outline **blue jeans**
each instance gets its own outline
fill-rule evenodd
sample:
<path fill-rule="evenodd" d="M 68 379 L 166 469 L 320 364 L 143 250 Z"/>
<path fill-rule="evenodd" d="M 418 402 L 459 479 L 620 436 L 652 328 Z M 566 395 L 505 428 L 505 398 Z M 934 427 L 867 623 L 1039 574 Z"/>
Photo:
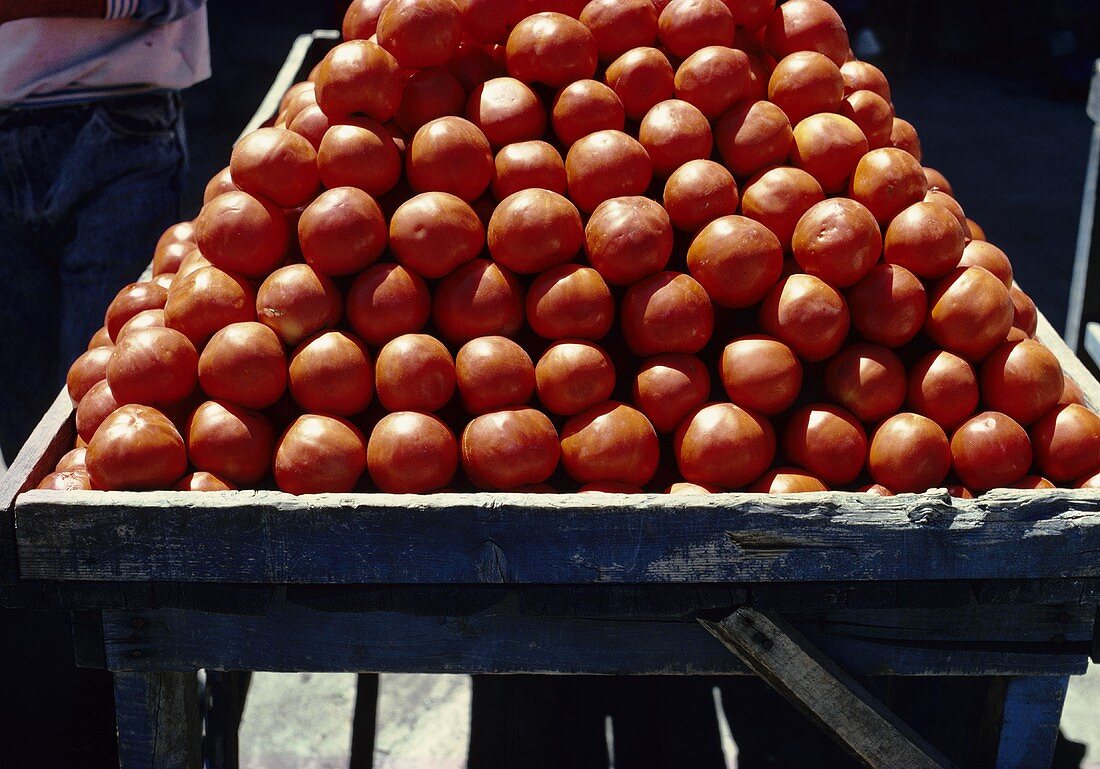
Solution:
<path fill-rule="evenodd" d="M 9 463 L 61 387 L 69 364 L 84 350 L 91 335 L 103 324 L 105 309 L 120 288 L 140 276 L 162 231 L 179 219 L 181 179 L 187 156 L 179 94 L 158 92 L 58 107 L 0 110 L 0 446 Z"/>

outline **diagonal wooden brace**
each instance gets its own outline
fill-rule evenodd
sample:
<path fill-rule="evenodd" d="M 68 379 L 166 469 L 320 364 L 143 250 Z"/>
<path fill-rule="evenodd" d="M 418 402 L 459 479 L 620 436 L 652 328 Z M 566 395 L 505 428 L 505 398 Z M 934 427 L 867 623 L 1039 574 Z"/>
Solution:
<path fill-rule="evenodd" d="M 699 620 L 703 625 L 752 670 L 871 769 L 949 769 L 952 764 L 831 660 L 782 619 L 742 607 L 721 621 Z"/>

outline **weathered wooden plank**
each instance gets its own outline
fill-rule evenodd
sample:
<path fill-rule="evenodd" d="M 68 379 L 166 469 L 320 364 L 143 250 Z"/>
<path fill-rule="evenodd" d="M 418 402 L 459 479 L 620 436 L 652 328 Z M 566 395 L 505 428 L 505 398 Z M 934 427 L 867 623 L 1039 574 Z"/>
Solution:
<path fill-rule="evenodd" d="M 1089 287 L 1094 287 L 1100 274 L 1100 264 L 1095 258 L 1100 245 L 1097 214 L 1097 190 L 1100 177 L 1100 124 L 1093 126 L 1084 184 L 1079 225 L 1068 303 L 1064 338 L 1069 347 L 1081 352 L 1081 333 L 1086 321 L 1100 317 L 1100 301 Z M 1100 77 L 1093 77 L 1093 95 L 1100 91 Z M 1100 99 L 1096 99 L 1096 108 L 1100 115 Z"/>
<path fill-rule="evenodd" d="M 201 742 L 196 674 L 192 672 L 115 673 L 115 705 L 118 728 L 119 759 L 121 769 L 201 769 Z"/>
<path fill-rule="evenodd" d="M 886 708 L 838 665 L 818 650 L 791 626 L 780 620 L 743 607 L 721 621 L 704 623 L 708 630 L 797 708 L 823 728 L 846 749 L 872 769 L 948 769 L 950 762 Z"/>
<path fill-rule="evenodd" d="M 269 491 L 209 493 L 27 492 L 16 501 L 22 578 L 86 580 L 305 583 L 595 583 L 819 581 L 1073 577 L 1100 577 L 1100 490 L 1057 490 L 1041 492 L 998 490 L 974 500 L 955 500 L 942 491 L 892 497 L 834 493 L 796 495 L 723 494 L 710 496 L 445 494 L 417 496 L 370 494 L 295 496 Z"/>
<path fill-rule="evenodd" d="M 71 448 L 75 433 L 72 421 L 72 406 L 66 390 L 62 390 L 15 458 L 9 458 L 9 468 L 0 477 L 0 584 L 13 583 L 16 579 L 18 572 L 16 561 L 14 522 L 14 503 L 17 495 L 34 486 L 51 471 L 64 452 Z"/>
<path fill-rule="evenodd" d="M 690 613 L 677 616 L 541 613 L 536 606 L 523 607 L 516 593 L 504 594 L 496 604 L 475 611 L 425 612 L 421 606 L 350 612 L 317 611 L 291 603 L 276 605 L 264 616 L 239 617 L 174 609 L 104 613 L 104 638 L 108 668 L 119 670 L 191 669 L 196 667 L 286 671 L 307 669 L 319 672 L 591 673 L 601 674 L 744 673 L 742 666 L 704 633 Z M 856 673 L 871 675 L 968 675 L 991 674 L 1067 675 L 1085 671 L 1093 617 L 1079 606 L 1069 620 L 1027 607 L 1006 607 L 993 624 L 1009 629 L 1004 636 L 992 638 L 967 611 L 943 611 L 938 626 L 919 616 L 911 620 L 894 611 L 847 612 L 837 624 L 806 615 L 791 616 L 808 636 Z M 1060 643 L 1050 640 L 1059 633 L 1066 637 Z"/>
<path fill-rule="evenodd" d="M 1068 681 L 1067 677 L 1014 677 L 1007 682 L 995 769 L 1049 769 L 1052 762 Z"/>
<path fill-rule="evenodd" d="M 1081 389 L 1088 406 L 1094 410 L 1100 410 L 1100 385 L 1089 369 L 1057 333 L 1044 316 L 1040 313 L 1038 317 L 1038 325 L 1036 331 L 1036 339 L 1048 347 L 1058 359 L 1065 374 L 1078 384 Z M 1093 266 L 1092 271 L 1094 281 L 1100 267 Z"/>

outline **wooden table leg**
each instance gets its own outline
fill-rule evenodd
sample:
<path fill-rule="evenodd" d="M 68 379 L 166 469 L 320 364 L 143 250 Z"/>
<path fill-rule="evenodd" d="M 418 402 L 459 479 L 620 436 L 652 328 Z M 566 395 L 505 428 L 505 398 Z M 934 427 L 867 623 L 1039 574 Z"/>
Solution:
<path fill-rule="evenodd" d="M 1012 677 L 1007 680 L 1000 734 L 995 769 L 1050 769 L 1052 763 L 1062 710 L 1068 685 L 1068 677 L 1051 676 L 1047 677 Z"/>
<path fill-rule="evenodd" d="M 115 706 L 118 731 L 120 769 L 201 769 L 201 735 L 198 702 L 197 675 L 193 672 L 161 672 L 145 673 L 115 672 L 114 676 Z"/>
<path fill-rule="evenodd" d="M 373 762 L 379 682 L 378 674 L 359 674 L 357 678 L 356 699 L 352 729 L 351 751 L 349 765 L 349 769 L 371 769 Z"/>
<path fill-rule="evenodd" d="M 203 754 L 207 762 L 208 769 L 239 769 L 239 729 L 252 673 L 245 671 L 221 671 L 207 670 L 200 711 L 203 717 Z"/>

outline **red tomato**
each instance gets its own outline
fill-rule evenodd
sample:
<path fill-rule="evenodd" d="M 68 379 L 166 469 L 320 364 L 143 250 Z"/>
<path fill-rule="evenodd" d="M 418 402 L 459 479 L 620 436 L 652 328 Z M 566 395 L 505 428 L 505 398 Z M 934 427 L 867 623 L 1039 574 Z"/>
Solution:
<path fill-rule="evenodd" d="M 133 490 L 167 488 L 176 482 L 187 470 L 187 455 L 183 440 L 176 428 L 164 414 L 148 406 L 133 404 L 120 407 L 103 420 L 88 443 L 86 458 L 88 472 L 95 488 L 105 490 Z"/>
<path fill-rule="evenodd" d="M 489 80 L 473 90 L 466 103 L 465 116 L 484 133 L 493 149 L 499 149 L 509 144 L 542 138 L 546 128 L 547 116 L 539 97 L 525 83 L 512 77 L 502 77 Z"/>
<path fill-rule="evenodd" d="M 105 379 L 108 362 L 112 356 L 114 349 L 114 345 L 93 348 L 81 354 L 69 368 L 66 379 L 66 388 L 73 406 L 77 407 L 82 399 L 95 384 Z"/>
<path fill-rule="evenodd" d="M 106 328 L 107 327 L 100 327 L 92 336 L 89 341 L 87 349 L 90 350 L 99 347 L 113 347 L 113 343 Z"/>
<path fill-rule="evenodd" d="M 117 341 L 119 332 L 124 324 L 135 315 L 144 310 L 151 309 L 163 309 L 167 298 L 167 290 L 161 286 L 151 282 L 138 282 L 129 284 L 119 291 L 106 310 L 104 324 L 113 340 Z"/>
<path fill-rule="evenodd" d="M 890 87 L 886 77 L 879 68 L 874 65 L 863 61 L 853 60 L 843 62 L 840 66 L 845 85 L 845 91 L 846 95 L 862 90 L 867 90 L 876 94 L 889 103 L 892 99 Z"/>
<path fill-rule="evenodd" d="M 239 139 L 232 151 L 229 167 L 234 185 L 244 191 L 261 199 L 270 201 L 285 209 L 293 208 L 306 204 L 317 190 L 320 183 L 315 150 L 305 138 L 291 131 L 278 128 L 259 128 Z"/>
<path fill-rule="evenodd" d="M 819 278 L 834 287 L 849 287 L 863 279 L 878 261 L 882 251 L 883 240 L 879 226 L 873 215 L 861 204 L 846 198 L 835 198 L 816 203 L 799 219 L 792 236 L 792 253 L 804 272 Z"/>
<path fill-rule="evenodd" d="M 588 135 L 574 143 L 567 152 L 566 167 L 569 196 L 581 210 L 591 213 L 601 203 L 612 198 L 627 196 L 639 196 L 645 193 L 652 179 L 653 167 L 645 148 L 630 136 L 619 131 L 603 130 Z"/>
<path fill-rule="evenodd" d="M 229 491 L 236 490 L 236 486 L 208 472 L 198 471 L 186 475 L 172 487 L 173 490 L 195 492 Z"/>
<path fill-rule="evenodd" d="M 936 350 L 927 354 L 912 367 L 908 384 L 907 399 L 910 408 L 934 421 L 946 430 L 952 430 L 973 415 L 979 403 L 979 388 L 976 374 L 971 364 L 963 358 L 944 350 Z"/>
<path fill-rule="evenodd" d="M 609 62 L 633 48 L 652 45 L 656 40 L 658 28 L 658 12 L 651 0 L 593 0 L 585 5 L 579 17 L 580 22 L 586 26 L 592 34 L 596 44 L 599 60 Z"/>
<path fill-rule="evenodd" d="M 986 241 L 987 239 L 984 230 L 974 220 L 967 218 L 967 230 L 968 228 L 971 240 Z"/>
<path fill-rule="evenodd" d="M 867 137 L 869 148 L 874 149 L 890 146 L 890 135 L 893 124 L 893 109 L 890 103 L 878 94 L 869 90 L 858 90 L 847 95 L 839 107 L 839 114 L 853 121 Z"/>
<path fill-rule="evenodd" d="M 118 337 L 121 338 L 130 332 L 141 328 L 160 327 L 165 327 L 165 314 L 163 309 L 151 309 L 144 310 L 136 314 L 119 329 Z"/>
<path fill-rule="evenodd" d="M 481 252 L 485 244 L 485 229 L 473 208 L 457 196 L 443 192 L 427 192 L 412 197 L 398 208 L 391 219 L 389 231 L 390 246 L 396 260 L 408 269 L 426 278 L 440 278 L 473 259 Z"/>
<path fill-rule="evenodd" d="M 884 244 L 884 260 L 888 263 L 899 264 L 922 278 L 935 279 L 944 277 L 958 266 L 965 246 L 965 235 L 957 219 L 946 209 L 933 203 L 919 202 L 900 212 L 892 221 L 887 229 Z"/>
<path fill-rule="evenodd" d="M 951 439 L 951 448 L 955 473 L 966 486 L 976 490 L 985 490 L 1014 483 L 1025 476 L 1032 463 L 1032 448 L 1027 432 L 1010 417 L 995 411 L 986 411 L 975 416 L 957 429 Z"/>
<path fill-rule="evenodd" d="M 615 312 L 614 300 L 605 281 L 595 269 L 574 264 L 566 264 L 551 268 L 538 276 L 531 285 L 526 298 L 526 318 L 531 329 L 541 337 L 551 340 L 569 338 L 597 340 L 603 338 L 611 329 Z"/>
<path fill-rule="evenodd" d="M 55 472 L 61 472 L 86 471 L 86 448 L 75 448 L 65 453 L 55 466 Z"/>
<path fill-rule="evenodd" d="M 292 264 L 277 270 L 264 280 L 257 292 L 256 307 L 259 321 L 272 330 L 284 344 L 294 346 L 307 337 L 325 328 L 331 328 L 339 322 L 343 314 L 343 301 L 339 291 L 331 279 L 306 264 Z"/>
<path fill-rule="evenodd" d="M 897 265 L 879 264 L 871 269 L 865 277 L 846 292 L 846 298 L 850 308 L 852 324 L 866 340 L 890 347 L 900 347 L 912 339 L 920 330 L 923 325 L 927 311 L 927 298 L 924 287 L 920 280 L 908 270 Z"/>
<path fill-rule="evenodd" d="M 1015 284 L 1009 288 L 1010 297 L 1014 307 L 1014 315 L 1013 326 L 1019 328 L 1029 337 L 1034 337 L 1038 323 L 1038 310 L 1033 300 Z"/>
<path fill-rule="evenodd" d="M 876 483 L 859 488 L 856 492 L 870 494 L 885 497 L 895 496 L 894 492 L 882 485 Z"/>
<path fill-rule="evenodd" d="M 895 117 L 893 122 L 890 143 L 893 147 L 908 153 L 919 162 L 922 156 L 920 141 L 914 127 L 908 121 Z"/>
<path fill-rule="evenodd" d="M 53 472 L 44 477 L 35 488 L 39 489 L 65 491 L 93 490 L 91 477 L 87 471 L 75 470 L 76 471 Z"/>
<path fill-rule="evenodd" d="M 911 413 L 901 413 L 891 417 L 878 426 L 872 437 L 868 459 L 868 470 L 875 481 L 898 493 L 921 492 L 940 485 L 951 469 L 952 451 L 946 435 L 940 426 L 926 417 Z"/>
<path fill-rule="evenodd" d="M 748 307 L 761 301 L 779 280 L 783 267 L 783 253 L 781 243 L 764 225 L 742 216 L 725 216 L 708 223 L 694 238 L 687 252 L 687 265 L 690 272 L 714 302 L 722 307 L 741 308 Z"/>
<path fill-rule="evenodd" d="M 783 448 L 788 459 L 805 468 L 825 482 L 834 485 L 845 485 L 855 480 L 862 470 L 867 457 L 867 439 L 863 427 L 853 415 L 844 409 L 828 404 L 814 404 L 799 409 L 793 413 L 786 425 L 783 438 Z"/>
<path fill-rule="evenodd" d="M 779 58 L 801 50 L 809 50 L 823 53 L 839 66 L 847 60 L 849 52 L 848 35 L 843 22 L 833 7 L 823 0 L 789 0 L 776 8 L 769 19 L 765 35 L 765 44 L 772 55 Z"/>
<path fill-rule="evenodd" d="M 972 361 L 979 361 L 1001 344 L 1011 327 L 1014 315 L 1012 302 L 1007 289 L 993 274 L 980 267 L 958 268 L 934 286 L 929 296 L 929 309 L 923 330 L 939 345 Z"/>
<path fill-rule="evenodd" d="M 736 26 L 729 8 L 718 0 L 671 0 L 661 12 L 658 21 L 658 34 L 662 46 L 676 57 L 683 59 L 703 48 L 710 46 L 732 46 Z"/>
<path fill-rule="evenodd" d="M 524 298 L 522 286 L 510 271 L 486 259 L 475 259 L 454 271 L 439 283 L 433 297 L 432 317 L 442 337 L 452 344 L 462 344 L 477 337 L 493 335 L 512 336 L 522 327 L 524 318 Z"/>
<path fill-rule="evenodd" d="M 618 95 L 608 86 L 595 80 L 579 80 L 563 88 L 554 98 L 551 116 L 554 133 L 562 144 L 567 147 L 588 135 L 603 130 L 623 131 L 625 123 L 625 108 Z"/>
<path fill-rule="evenodd" d="M 638 138 L 651 160 L 654 172 L 661 177 L 667 177 L 680 166 L 690 161 L 710 158 L 713 146 L 713 139 L 710 125 L 705 115 L 690 103 L 676 99 L 668 99 L 653 106 L 643 118 L 639 127 Z"/>
<path fill-rule="evenodd" d="M 792 237 L 799 219 L 814 205 L 826 199 L 819 182 L 804 170 L 783 166 L 763 171 L 747 182 L 742 195 L 742 215 L 761 223 L 774 233 L 785 250 L 790 250 Z"/>
<path fill-rule="evenodd" d="M 767 472 L 758 479 L 748 490 L 755 493 L 783 494 L 823 492 L 829 489 L 816 477 L 799 468 L 789 467 L 780 467 Z"/>
<path fill-rule="evenodd" d="M 961 267 L 972 266 L 980 266 L 986 269 L 1000 279 L 1010 291 L 1013 286 L 1013 270 L 1007 255 L 999 248 L 987 242 L 975 240 L 971 240 L 965 247 L 957 264 Z"/>
<path fill-rule="evenodd" d="M 396 116 L 397 125 L 407 134 L 412 134 L 424 124 L 439 117 L 461 115 L 466 103 L 466 93 L 456 77 L 444 68 L 431 68 L 415 72 L 406 83 L 401 103 Z"/>
<path fill-rule="evenodd" d="M 778 107 L 766 101 L 743 102 L 733 108 L 719 119 L 714 128 L 714 138 L 719 152 L 727 167 L 736 177 L 745 178 L 766 167 L 782 163 L 790 153 L 794 140 L 791 124 L 785 113 Z"/>
<path fill-rule="evenodd" d="M 1008 487 L 1012 488 L 1030 490 L 1043 490 L 1056 488 L 1055 484 L 1047 479 L 1040 476 L 1028 475 Z"/>
<path fill-rule="evenodd" d="M 472 420 L 463 431 L 461 442 L 461 455 L 462 465 L 469 480 L 478 488 L 495 490 L 510 489 L 546 481 L 556 470 L 560 455 L 558 434 L 549 418 L 541 412 L 530 408 L 515 408 L 481 415 Z"/>
<path fill-rule="evenodd" d="M 669 176 L 663 191 L 663 203 L 670 220 L 676 228 L 689 233 L 694 233 L 718 218 L 736 214 L 739 198 L 737 186 L 731 173 L 720 164 L 706 159 L 690 161 L 682 165 Z"/>
<path fill-rule="evenodd" d="M 607 66 L 605 80 L 621 102 L 627 117 L 638 121 L 657 103 L 671 97 L 674 92 L 674 72 L 668 58 L 660 50 L 650 47 L 639 47 L 627 51 Z"/>
<path fill-rule="evenodd" d="M 540 188 L 559 194 L 564 194 L 566 190 L 566 173 L 563 159 L 554 147 L 543 141 L 524 141 L 505 146 L 497 154 L 494 161 L 494 174 L 491 184 L 492 196 L 500 201 L 515 193 L 525 189 Z"/>
<path fill-rule="evenodd" d="M 716 493 L 720 493 L 722 490 L 716 487 L 686 482 L 677 482 L 670 485 L 665 491 L 666 494 L 673 495 L 706 495 Z"/>
<path fill-rule="evenodd" d="M 591 266 L 609 283 L 616 285 L 629 285 L 662 270 L 669 260 L 673 247 L 673 233 L 670 217 L 659 203 L 639 195 L 612 198 L 602 202 L 594 209 L 584 230 L 585 249 Z"/>
<path fill-rule="evenodd" d="M 390 0 L 352 0 L 343 18 L 342 25 L 342 36 L 344 40 L 367 39 L 375 35 L 379 16 Z"/>
<path fill-rule="evenodd" d="M 561 341 L 553 344 L 545 351 L 535 368 L 536 388 L 541 402 L 545 409 L 555 414 L 566 416 L 574 415 L 607 400 L 614 390 L 616 379 L 615 367 L 607 353 L 597 345 L 582 341 Z"/>
<path fill-rule="evenodd" d="M 468 202 L 476 199 L 487 189 L 493 174 L 493 157 L 488 139 L 476 125 L 462 118 L 450 116 L 430 121 L 417 130 L 406 154 L 406 173 L 409 184 L 418 192 L 436 191 L 450 193 Z"/>
<path fill-rule="evenodd" d="M 843 297 L 820 279 L 806 274 L 793 274 L 779 282 L 766 296 L 759 310 L 759 323 L 762 330 L 787 344 L 801 357 L 809 361 L 819 361 L 832 356 L 841 348 L 848 333 L 850 322 L 848 307 Z"/>
<path fill-rule="evenodd" d="M 183 259 L 197 247 L 192 239 L 186 242 L 171 242 L 155 251 L 152 264 L 154 276 L 176 273 Z"/>
<path fill-rule="evenodd" d="M 490 253 L 496 262 L 520 274 L 537 273 L 572 260 L 580 250 L 584 240 L 584 229 L 578 209 L 565 197 L 549 190 L 536 188 L 519 191 L 501 201 L 492 214 L 487 230 L 487 240 Z"/>
<path fill-rule="evenodd" d="M 529 354 L 513 341 L 501 336 L 486 336 L 471 340 L 461 347 L 455 358 L 456 385 L 464 405 L 470 413 L 478 415 L 505 408 L 524 405 L 531 399 L 535 389 L 535 369 Z"/>
<path fill-rule="evenodd" d="M 865 205 L 882 225 L 886 225 L 899 213 L 910 206 L 923 200 L 927 190 L 928 184 L 920 163 L 907 153 L 893 148 L 883 148 L 870 150 L 859 161 L 851 178 L 849 197 Z"/>
<path fill-rule="evenodd" d="M 770 77 L 768 88 L 768 99 L 783 110 L 793 126 L 813 114 L 838 112 L 844 98 L 844 82 L 839 67 L 827 57 L 814 51 L 798 51 L 787 56 L 778 62 Z"/>
<path fill-rule="evenodd" d="M 391 340 L 379 351 L 375 367 L 378 399 L 388 411 L 408 411 L 431 412 L 442 408 L 452 397 L 456 384 L 455 362 L 447 348 L 434 337 L 423 334 L 406 334 Z"/>
<path fill-rule="evenodd" d="M 787 410 L 797 398 L 802 387 L 803 370 L 799 359 L 789 347 L 776 339 L 764 336 L 747 336 L 732 340 L 724 349 L 720 361 L 720 376 L 727 394 L 733 403 L 769 416 L 773 416 Z"/>
<path fill-rule="evenodd" d="M 1066 405 L 1071 403 L 1075 403 L 1079 405 L 1086 406 L 1084 394 L 1079 385 L 1067 376 L 1063 375 L 1063 383 L 1064 387 L 1062 397 L 1058 400 L 1058 405 Z"/>
<path fill-rule="evenodd" d="M 186 435 L 187 446 L 192 466 L 242 486 L 255 485 L 267 475 L 271 467 L 276 437 L 274 428 L 264 415 L 230 403 L 211 400 L 200 405 L 192 414 L 187 424 Z"/>
<path fill-rule="evenodd" d="M 488 80 L 506 74 L 500 45 L 486 47 L 469 40 L 461 42 L 455 56 L 447 66 L 448 71 L 456 77 L 467 93 Z M 467 4 L 504 3 L 511 9 L 516 8 L 512 0 L 464 0 Z M 503 30 L 503 36 L 506 37 L 510 28 L 515 21 L 506 14 L 499 14 L 495 22 L 506 24 L 507 28 Z"/>
<path fill-rule="evenodd" d="M 1002 412 L 1025 426 L 1037 420 L 1057 404 L 1062 395 L 1064 384 L 1062 369 L 1055 355 L 1041 343 L 1030 339 L 1000 345 L 982 363 L 980 373 L 982 399 L 988 408 Z"/>
<path fill-rule="evenodd" d="M 305 414 L 297 418 L 280 437 L 276 447 L 273 465 L 274 479 L 280 490 L 293 494 L 326 493 L 343 493 L 353 490 L 367 465 L 367 451 L 366 442 L 361 432 L 349 422 L 341 418 L 311 414 Z"/>
<path fill-rule="evenodd" d="M 955 217 L 963 231 L 966 240 L 970 240 L 967 224 L 967 219 L 962 208 L 956 200 L 948 194 L 938 189 L 932 189 L 931 187 L 924 197 L 924 202 L 938 205 L 947 210 Z M 929 172 L 925 169 L 926 180 Z"/>
<path fill-rule="evenodd" d="M 635 354 L 645 356 L 663 353 L 695 353 L 702 349 L 710 339 L 714 326 L 714 312 L 710 297 L 702 285 L 689 275 L 669 271 L 655 274 L 636 283 L 626 292 L 621 305 L 621 326 L 627 344 Z"/>
<path fill-rule="evenodd" d="M 674 450 L 678 467 L 682 476 L 691 482 L 735 489 L 746 486 L 762 474 L 770 466 L 775 455 L 776 443 L 772 427 L 766 419 L 731 403 L 715 403 L 703 407 L 681 423 L 674 436 Z"/>
<path fill-rule="evenodd" d="M 216 331 L 232 323 L 256 320 L 256 302 L 254 289 L 247 280 L 209 265 L 182 277 L 178 276 L 169 293 L 165 308 L 165 322 L 168 327 L 181 332 L 196 346 L 200 346 Z"/>
<path fill-rule="evenodd" d="M 191 273 L 203 267 L 212 266 L 210 262 L 203 256 L 199 249 L 195 248 L 181 261 L 178 269 L 172 281 L 173 285 Z"/>
<path fill-rule="evenodd" d="M 204 256 L 217 267 L 249 277 L 257 278 L 265 276 L 284 262 L 289 244 L 287 220 L 283 212 L 272 204 L 254 197 L 244 192 L 238 191 L 223 194 L 204 205 L 195 221 L 198 246 Z"/>
<path fill-rule="evenodd" d="M 316 102 L 331 119 L 340 119 L 356 113 L 362 113 L 374 120 L 385 122 L 394 116 L 398 108 L 405 79 L 401 74 L 397 60 L 380 46 L 371 41 L 353 40 L 336 46 L 322 60 L 316 80 Z"/>
<path fill-rule="evenodd" d="M 825 371 L 824 380 L 825 391 L 832 400 L 852 412 L 863 422 L 876 422 L 896 413 L 906 398 L 907 381 L 905 368 L 896 355 L 887 348 L 871 344 L 855 344 L 844 349 L 829 361 Z M 887 487 L 896 488 L 890 484 L 883 482 Z"/>
<path fill-rule="evenodd" d="M 374 265 L 359 275 L 348 290 L 346 304 L 348 322 L 359 337 L 370 345 L 380 345 L 404 333 L 413 333 L 422 329 L 429 319 L 431 300 L 427 286 L 419 276 L 399 265 L 386 263 Z"/>
<path fill-rule="evenodd" d="M 106 378 L 92 385 L 82 399 L 76 409 L 75 424 L 79 437 L 85 441 L 90 441 L 95 431 L 105 418 L 119 408 L 120 404 L 115 399 Z"/>
<path fill-rule="evenodd" d="M 306 262 L 318 272 L 330 276 L 348 275 L 361 271 L 377 260 L 385 249 L 387 242 L 386 222 L 374 198 L 361 190 L 353 187 L 340 187 L 322 192 L 303 212 L 297 224 L 302 253 Z"/>
<path fill-rule="evenodd" d="M 810 173 L 821 185 L 825 192 L 831 194 L 840 192 L 846 188 L 858 164 L 868 151 L 868 142 L 863 133 L 854 122 L 840 115 L 826 113 L 809 116 L 794 126 L 791 159 L 793 165 Z"/>
<path fill-rule="evenodd" d="M 377 22 L 376 34 L 379 45 L 392 54 L 403 69 L 422 69 L 446 64 L 455 53 L 462 35 L 462 25 L 459 7 L 451 0 L 391 0 L 380 13 Z"/>
<path fill-rule="evenodd" d="M 953 196 L 953 190 L 947 178 L 939 171 L 933 168 L 925 166 L 924 171 L 930 191 L 937 190 L 949 196 Z"/>
<path fill-rule="evenodd" d="M 266 408 L 276 403 L 286 390 L 287 380 L 287 361 L 283 346 L 275 333 L 265 325 L 255 322 L 233 323 L 214 334 L 203 350 L 198 361 L 199 382 L 204 392 L 211 398 L 226 401 L 254 409 Z"/>
<path fill-rule="evenodd" d="M 1085 489 L 1100 489 L 1100 472 L 1093 474 L 1077 480 L 1074 485 L 1074 488 Z"/>
<path fill-rule="evenodd" d="M 178 259 L 185 255 L 195 244 L 195 234 L 193 222 L 188 221 L 178 223 L 168 227 L 160 237 L 155 247 L 153 260 L 154 268 L 154 274 L 161 272 L 173 272 L 178 264 Z M 175 260 L 166 260 L 171 263 L 165 264 L 166 259 L 165 251 L 172 247 L 180 247 L 184 250 L 177 250 Z M 163 268 L 159 270 L 155 269 L 159 264 Z"/>
<path fill-rule="evenodd" d="M 374 370 L 369 350 L 359 339 L 343 331 L 326 331 L 306 340 L 296 348 L 290 358 L 288 378 L 289 389 L 294 401 L 306 411 L 341 416 L 349 416 L 363 411 L 371 402 L 373 395 Z"/>
<path fill-rule="evenodd" d="M 458 445 L 454 435 L 444 423 L 432 415 L 403 411 L 388 414 L 381 419 L 372 431 L 367 448 L 367 467 L 372 481 L 382 491 L 390 493 L 423 493 L 439 489 L 450 483 L 457 469 L 459 458 Z"/>
<path fill-rule="evenodd" d="M 197 383 L 198 352 L 185 335 L 172 329 L 153 327 L 134 331 L 120 340 L 106 366 L 106 377 L 115 398 L 120 404 L 135 403 L 164 406 L 181 401 L 191 394 Z"/>
<path fill-rule="evenodd" d="M 574 81 L 591 78 L 596 71 L 598 54 L 596 40 L 586 26 L 576 19 L 560 13 L 546 12 L 534 14 L 520 21 L 509 34 L 506 47 L 506 66 L 511 76 L 527 83 L 541 83 L 554 88 L 561 88 Z"/>
<path fill-rule="evenodd" d="M 716 119 L 736 103 L 749 95 L 750 77 L 750 64 L 748 56 L 743 51 L 718 45 L 701 48 L 686 58 L 675 72 L 674 85 L 676 98 L 693 104 L 709 119 Z"/>
<path fill-rule="evenodd" d="M 709 373 L 703 361 L 693 355 L 679 354 L 666 354 L 650 357 L 645 360 L 635 378 L 632 390 L 633 403 L 644 413 L 659 433 L 672 433 L 688 415 L 704 404 L 710 397 L 711 383 Z"/>
<path fill-rule="evenodd" d="M 660 454 L 658 438 L 652 426 L 642 413 L 622 403 L 609 401 L 592 407 L 568 420 L 561 433 L 561 461 L 568 475 L 578 483 L 615 482 L 641 487 L 650 481 L 657 470 Z"/>
<path fill-rule="evenodd" d="M 299 112 L 294 119 L 286 124 L 287 129 L 306 139 L 312 149 L 316 153 L 320 146 L 324 136 L 332 124 L 330 120 L 318 106 L 310 105 Z"/>
<path fill-rule="evenodd" d="M 401 176 L 402 164 L 400 152 L 392 134 L 379 123 L 365 118 L 355 118 L 354 124 L 331 126 L 324 135 L 318 148 L 317 161 L 321 180 L 327 188 L 354 187 L 374 196 L 384 195 L 396 186 Z"/>
<path fill-rule="evenodd" d="M 1036 464 L 1044 476 L 1058 482 L 1065 482 L 1096 473 L 1100 468 L 1100 416 L 1083 406 L 1072 404 L 1055 407 L 1032 425 L 1030 434 L 1035 453 Z"/>

